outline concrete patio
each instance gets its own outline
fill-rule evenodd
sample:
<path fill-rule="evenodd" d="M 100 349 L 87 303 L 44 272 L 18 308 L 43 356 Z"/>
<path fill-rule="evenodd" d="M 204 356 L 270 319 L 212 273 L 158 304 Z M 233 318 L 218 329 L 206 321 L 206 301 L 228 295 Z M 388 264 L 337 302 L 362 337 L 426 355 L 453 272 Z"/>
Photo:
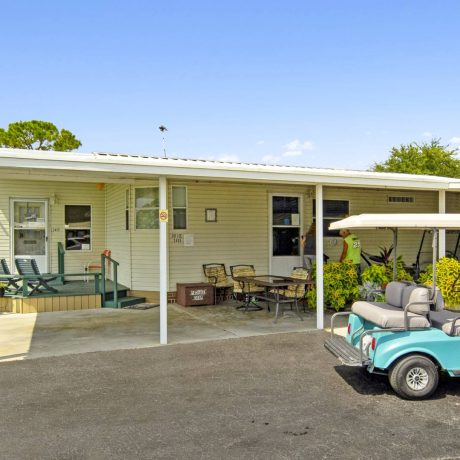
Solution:
<path fill-rule="evenodd" d="M 112 309 L 94 309 L 77 311 L 30 314 L 0 314 L 0 362 L 99 351 L 153 347 L 159 346 L 159 307 L 146 310 Z M 183 307 L 176 304 L 169 305 L 168 312 L 169 344 L 189 343 L 220 339 L 225 339 L 291 332 L 303 332 L 316 329 L 316 318 L 314 312 L 302 313 L 303 322 L 290 310 L 274 325 L 274 313 L 266 311 L 246 312 L 234 309 L 238 304 L 234 302 L 208 307 Z"/>

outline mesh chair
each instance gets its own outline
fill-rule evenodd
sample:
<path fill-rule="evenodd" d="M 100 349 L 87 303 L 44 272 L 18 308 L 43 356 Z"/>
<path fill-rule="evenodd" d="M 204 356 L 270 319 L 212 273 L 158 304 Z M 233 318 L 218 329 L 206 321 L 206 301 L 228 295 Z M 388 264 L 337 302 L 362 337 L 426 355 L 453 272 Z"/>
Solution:
<path fill-rule="evenodd" d="M 231 290 L 234 284 L 228 280 L 228 275 L 225 268 L 225 264 L 217 263 L 211 263 L 207 264 L 202 264 L 204 274 L 208 282 L 213 285 L 214 289 L 214 303 L 216 304 L 219 302 L 224 300 L 227 292 Z"/>

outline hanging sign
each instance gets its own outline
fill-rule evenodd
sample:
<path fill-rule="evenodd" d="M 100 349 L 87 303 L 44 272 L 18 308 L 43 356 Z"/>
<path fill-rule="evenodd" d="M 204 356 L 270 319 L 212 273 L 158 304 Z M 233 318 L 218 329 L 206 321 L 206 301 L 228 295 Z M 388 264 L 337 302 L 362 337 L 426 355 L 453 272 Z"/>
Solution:
<path fill-rule="evenodd" d="M 168 223 L 168 210 L 166 209 L 160 209 L 159 212 L 159 218 L 160 222 Z"/>

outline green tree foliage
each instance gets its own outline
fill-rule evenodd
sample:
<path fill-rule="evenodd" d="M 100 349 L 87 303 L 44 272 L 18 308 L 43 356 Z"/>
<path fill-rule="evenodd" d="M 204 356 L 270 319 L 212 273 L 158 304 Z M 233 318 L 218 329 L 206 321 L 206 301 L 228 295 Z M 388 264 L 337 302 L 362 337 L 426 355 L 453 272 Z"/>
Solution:
<path fill-rule="evenodd" d="M 70 151 L 76 149 L 82 145 L 80 141 L 70 131 L 63 129 L 59 130 L 53 123 L 39 120 L 33 120 L 29 121 L 22 121 L 9 124 L 7 130 L 0 128 L 0 147 L 41 150 Z"/>
<path fill-rule="evenodd" d="M 389 158 L 382 163 L 375 163 L 372 168 L 373 171 L 382 172 L 390 172 L 431 175 L 449 177 L 460 177 L 460 160 L 456 158 L 457 149 L 450 149 L 448 145 L 441 145 L 440 139 L 433 139 L 432 142 L 419 144 L 415 142 L 407 145 L 401 145 L 399 148 L 393 147 Z"/>

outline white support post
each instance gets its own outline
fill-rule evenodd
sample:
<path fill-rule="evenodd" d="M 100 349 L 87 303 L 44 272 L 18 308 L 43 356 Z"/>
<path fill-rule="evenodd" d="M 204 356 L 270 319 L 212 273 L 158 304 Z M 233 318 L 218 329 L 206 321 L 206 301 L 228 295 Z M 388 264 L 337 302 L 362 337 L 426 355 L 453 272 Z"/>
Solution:
<path fill-rule="evenodd" d="M 160 220 L 159 227 L 160 225 L 159 251 L 160 255 L 159 266 L 160 290 L 160 344 L 167 344 L 167 312 L 168 279 L 169 270 L 168 265 L 168 222 L 162 221 Z M 162 176 L 159 179 L 159 199 L 160 211 L 167 209 L 167 178 Z"/>
<path fill-rule="evenodd" d="M 446 253 L 446 230 L 444 229 L 440 229 L 439 232 L 439 239 L 438 243 L 439 247 L 439 258 L 445 257 Z M 438 212 L 443 214 L 446 213 L 446 194 L 445 190 L 440 190 L 439 193 L 438 200 L 439 198 Z"/>
<path fill-rule="evenodd" d="M 324 329 L 324 293 L 323 270 L 323 195 L 323 186 L 319 183 L 316 187 L 316 298 L 317 320 L 317 329 Z"/>

